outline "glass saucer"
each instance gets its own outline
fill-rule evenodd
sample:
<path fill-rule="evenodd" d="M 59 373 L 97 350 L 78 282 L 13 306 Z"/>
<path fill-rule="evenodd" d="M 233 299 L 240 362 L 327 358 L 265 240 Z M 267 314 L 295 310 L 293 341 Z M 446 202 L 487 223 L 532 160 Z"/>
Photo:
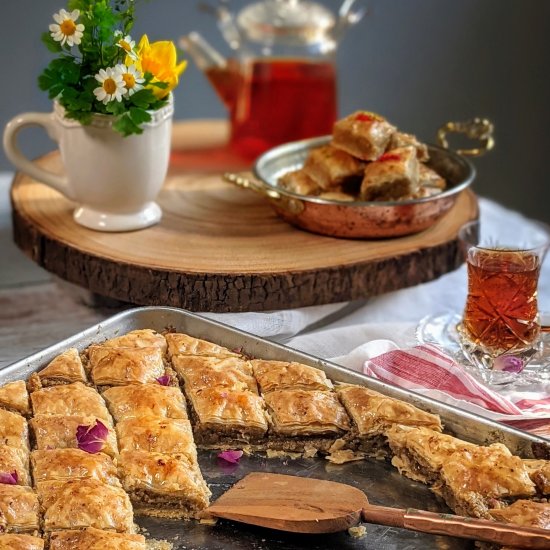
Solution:
<path fill-rule="evenodd" d="M 512 386 L 521 387 L 550 382 L 550 333 L 542 333 L 540 350 L 532 357 L 520 373 L 514 373 L 496 370 L 480 368 L 472 363 L 462 350 L 456 325 L 461 322 L 461 316 L 455 312 L 444 312 L 427 316 L 422 319 L 416 329 L 416 337 L 419 343 L 426 343 L 435 344 L 439 346 L 468 372 L 484 383 L 493 386 Z M 550 313 L 540 313 L 542 325 L 550 325 Z"/>

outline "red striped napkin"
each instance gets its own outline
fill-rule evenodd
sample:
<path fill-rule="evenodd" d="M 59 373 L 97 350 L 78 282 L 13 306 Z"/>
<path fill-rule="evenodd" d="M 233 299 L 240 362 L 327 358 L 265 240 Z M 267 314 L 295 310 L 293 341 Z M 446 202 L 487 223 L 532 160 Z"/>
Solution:
<path fill-rule="evenodd" d="M 492 419 L 512 424 L 523 429 L 540 431 L 546 426 L 546 431 L 550 431 L 550 386 L 542 388 L 537 387 L 535 391 L 502 390 L 496 391 L 484 385 L 435 345 L 424 344 L 406 350 L 396 349 L 371 358 L 364 363 L 363 373 L 393 385 L 423 394 Z"/>

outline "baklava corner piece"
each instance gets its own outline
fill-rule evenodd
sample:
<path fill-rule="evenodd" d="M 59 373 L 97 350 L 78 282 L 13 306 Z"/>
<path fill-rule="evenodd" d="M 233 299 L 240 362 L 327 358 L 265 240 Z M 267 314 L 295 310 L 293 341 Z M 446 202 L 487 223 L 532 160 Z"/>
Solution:
<path fill-rule="evenodd" d="M 350 447 L 365 452 L 371 456 L 381 458 L 387 456 L 389 450 L 387 443 L 386 432 L 393 426 L 399 424 L 417 427 L 426 427 L 436 431 L 442 431 L 441 422 L 439 416 L 424 411 L 404 401 L 386 396 L 380 393 L 362 386 L 344 384 L 336 386 L 336 392 L 353 422 L 353 426 L 349 436 Z"/>
<path fill-rule="evenodd" d="M 66 481 L 45 481 L 37 483 L 37 489 L 44 520 L 44 532 L 69 529 L 83 529 L 87 527 L 92 527 L 103 530 L 127 533 L 134 533 L 136 529 L 133 518 L 133 512 L 129 497 L 121 487 L 109 485 L 93 479 L 73 479 Z"/>
<path fill-rule="evenodd" d="M 267 444 L 268 448 L 289 452 L 303 452 L 313 448 L 326 454 L 337 439 L 341 438 L 350 428 L 350 420 L 344 408 L 339 401 L 335 393 L 329 391 L 277 390 L 264 395 L 270 421 L 270 427 Z"/>
<path fill-rule="evenodd" d="M 57 356 L 45 367 L 30 377 L 29 384 L 31 391 L 44 387 L 77 382 L 87 383 L 87 376 L 79 353 L 76 348 L 70 348 Z"/>
<path fill-rule="evenodd" d="M 140 451 L 131 451 L 120 454 L 120 470 L 124 488 L 130 497 L 136 514 L 158 517 L 173 518 L 194 518 L 209 505 L 210 492 L 196 462 L 191 462 L 185 457 Z"/>
<path fill-rule="evenodd" d="M 498 442 L 486 447 L 481 446 L 455 453 L 444 463 L 441 469 L 441 484 L 440 492 L 449 507 L 457 514 L 483 518 L 489 517 L 489 509 L 502 507 L 517 500 L 534 496 L 536 492 L 535 486 L 529 477 L 528 472 L 521 458 L 512 455 L 506 447 Z"/>
<path fill-rule="evenodd" d="M 45 546 L 44 540 L 36 536 L 24 534 L 0 534 L 0 550 L 44 550 Z"/>
<path fill-rule="evenodd" d="M 111 550 L 146 550 L 147 546 L 143 535 L 135 534 L 119 533 L 104 531 L 90 527 L 82 530 L 78 530 L 56 531 L 51 533 L 49 550 L 88 550 L 92 549 Z"/>
<path fill-rule="evenodd" d="M 27 389 L 26 384 L 22 379 L 18 381 L 10 382 L 0 387 L 0 408 L 4 408 L 8 410 L 25 416 L 29 416 L 31 412 L 29 396 Z"/>

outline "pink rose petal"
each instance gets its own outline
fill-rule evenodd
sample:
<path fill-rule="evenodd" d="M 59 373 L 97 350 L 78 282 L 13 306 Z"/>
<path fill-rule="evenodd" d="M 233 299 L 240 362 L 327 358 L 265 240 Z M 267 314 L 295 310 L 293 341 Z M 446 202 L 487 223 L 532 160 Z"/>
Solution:
<path fill-rule="evenodd" d="M 501 355 L 494 360 L 493 365 L 493 369 L 501 371 L 515 373 L 520 373 L 523 369 L 525 365 L 524 361 L 516 356 L 510 355 Z"/>
<path fill-rule="evenodd" d="M 0 472 L 0 484 L 16 485 L 18 481 L 18 475 L 17 471 L 14 471 L 10 473 L 6 472 Z"/>
<path fill-rule="evenodd" d="M 243 450 L 227 450 L 221 452 L 217 455 L 219 459 L 221 459 L 227 462 L 234 464 L 238 463 L 243 454 Z"/>
<path fill-rule="evenodd" d="M 79 449 L 92 454 L 96 454 L 102 450 L 109 433 L 109 429 L 100 420 L 96 420 L 96 424 L 93 426 L 79 425 L 76 432 L 76 437 Z"/>
<path fill-rule="evenodd" d="M 171 376 L 169 375 L 164 375 L 156 379 L 156 381 L 161 385 L 165 386 L 169 386 L 171 382 Z"/>

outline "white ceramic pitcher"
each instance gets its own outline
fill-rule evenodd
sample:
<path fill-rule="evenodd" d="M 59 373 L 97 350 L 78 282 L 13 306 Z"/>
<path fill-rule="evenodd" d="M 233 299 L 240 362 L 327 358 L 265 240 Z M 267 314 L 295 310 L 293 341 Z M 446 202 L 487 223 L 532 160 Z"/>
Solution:
<path fill-rule="evenodd" d="M 164 184 L 169 162 L 173 104 L 171 99 L 166 106 L 156 111 L 151 111 L 152 121 L 143 125 L 143 134 L 124 137 L 113 129 L 114 117 L 95 113 L 89 126 L 64 117 L 64 109 L 55 101 L 52 113 L 23 113 L 13 118 L 7 125 L 4 132 L 4 148 L 7 156 L 18 169 L 58 191 L 78 204 L 72 215 L 76 222 L 91 229 L 111 232 L 137 230 L 160 222 L 162 212 L 155 200 Z M 16 143 L 20 130 L 29 126 L 41 126 L 58 145 L 66 175 L 61 176 L 43 169 L 23 154 Z"/>

